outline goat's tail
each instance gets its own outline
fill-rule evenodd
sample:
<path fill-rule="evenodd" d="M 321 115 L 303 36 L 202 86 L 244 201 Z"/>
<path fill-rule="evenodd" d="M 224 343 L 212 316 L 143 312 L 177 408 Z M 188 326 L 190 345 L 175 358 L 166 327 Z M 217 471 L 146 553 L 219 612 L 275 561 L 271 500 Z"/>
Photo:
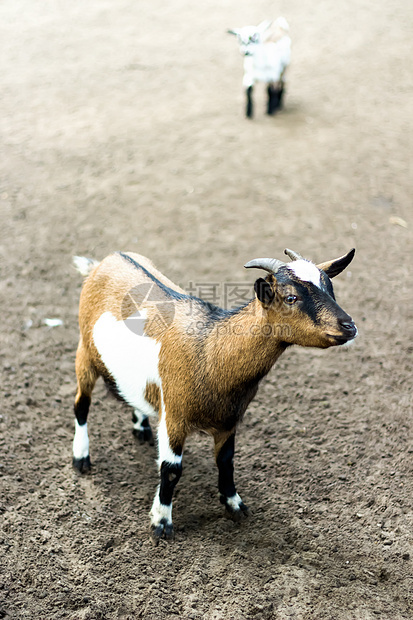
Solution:
<path fill-rule="evenodd" d="M 99 264 L 99 261 L 90 258 L 78 256 L 73 256 L 73 263 L 78 272 L 85 277 L 89 275 L 92 270 Z"/>

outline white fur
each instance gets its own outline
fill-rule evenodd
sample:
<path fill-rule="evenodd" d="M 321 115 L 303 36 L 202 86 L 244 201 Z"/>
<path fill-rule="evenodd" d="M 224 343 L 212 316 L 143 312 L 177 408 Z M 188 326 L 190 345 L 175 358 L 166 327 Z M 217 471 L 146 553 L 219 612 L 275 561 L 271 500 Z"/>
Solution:
<path fill-rule="evenodd" d="M 273 83 L 277 83 L 281 80 L 284 73 L 290 62 L 290 54 L 291 42 L 290 37 L 284 36 L 281 40 L 274 42 L 270 41 L 256 45 L 254 48 L 253 55 L 244 57 L 244 69 L 243 84 L 245 88 L 253 86 L 255 82 Z"/>
<path fill-rule="evenodd" d="M 85 277 L 89 275 L 93 268 L 100 263 L 96 260 L 85 257 L 75 256 L 73 260 L 74 265 L 81 275 L 85 276 Z"/>
<path fill-rule="evenodd" d="M 93 340 L 103 362 L 115 381 L 119 392 L 125 401 L 145 415 L 157 415 L 157 413 L 145 398 L 146 383 L 154 383 L 160 387 L 161 383 L 158 369 L 159 355 L 161 344 L 144 335 L 138 335 L 128 328 L 124 321 L 119 321 L 109 312 L 104 312 L 93 327 Z M 140 318 L 145 320 L 148 314 L 144 311 L 140 311 Z"/>
<path fill-rule="evenodd" d="M 133 423 L 133 428 L 138 431 L 142 431 L 145 429 L 142 425 L 143 420 L 147 418 L 147 415 L 142 413 L 140 410 L 135 408 L 134 413 L 137 419 L 137 421 Z"/>
<path fill-rule="evenodd" d="M 240 504 L 242 503 L 242 499 L 237 492 L 234 496 L 227 498 L 226 499 L 226 503 L 234 510 L 239 510 L 240 508 Z"/>
<path fill-rule="evenodd" d="M 162 412 L 160 422 L 158 428 L 158 466 L 160 467 L 163 461 L 173 464 L 181 464 L 182 460 L 182 455 L 178 455 L 173 452 L 170 446 L 167 430 L 165 416 L 165 412 L 162 398 Z"/>
<path fill-rule="evenodd" d="M 276 84 L 282 80 L 285 81 L 284 74 L 290 63 L 291 55 L 291 39 L 288 35 L 289 26 L 285 18 L 278 18 L 271 29 L 271 21 L 263 22 L 257 26 L 248 26 L 229 31 L 237 36 L 241 54 L 244 54 L 244 69 L 243 84 L 244 88 L 248 88 L 256 82 L 272 83 Z"/>
<path fill-rule="evenodd" d="M 356 327 L 356 331 L 357 330 L 355 335 L 354 338 L 346 342 L 338 347 L 341 350 L 345 350 L 349 348 L 353 345 L 355 340 L 358 335 L 358 331 Z"/>
<path fill-rule="evenodd" d="M 182 464 L 182 455 L 178 455 L 173 452 L 170 446 L 167 430 L 165 416 L 165 410 L 162 396 L 161 398 L 161 417 L 158 429 L 158 466 L 161 467 L 162 463 L 165 462 L 173 464 Z M 159 497 L 160 487 L 159 485 L 155 496 L 150 514 L 151 518 L 151 524 L 156 526 L 160 523 L 162 519 L 166 519 L 170 525 L 172 522 L 172 502 L 168 505 L 162 504 Z"/>
<path fill-rule="evenodd" d="M 147 415 L 156 415 L 155 411 L 144 397 L 147 383 L 154 383 L 161 388 L 161 382 L 158 369 L 160 346 L 156 341 L 144 335 L 138 335 L 127 326 L 124 321 L 118 321 L 111 313 L 106 312 L 97 321 L 93 330 L 93 340 L 103 362 L 115 381 L 120 394 L 126 401 L 134 407 L 138 421 L 133 425 L 140 430 L 143 417 Z M 183 455 L 176 455 L 171 449 L 167 432 L 165 417 L 165 410 L 161 390 L 161 417 L 158 430 L 158 465 L 165 461 L 172 464 L 181 464 Z M 167 506 L 160 503 L 158 486 L 151 511 L 151 523 L 156 526 L 165 518 L 170 525 L 172 522 L 172 503 Z M 142 310 L 139 314 L 139 320 L 145 321 L 147 317 L 146 311 Z"/>
<path fill-rule="evenodd" d="M 320 288 L 321 284 L 320 272 L 316 266 L 309 261 L 303 259 L 299 259 L 301 260 L 294 261 L 287 264 L 287 266 L 297 277 L 303 281 L 311 282 Z"/>
<path fill-rule="evenodd" d="M 166 505 L 160 503 L 159 494 L 160 487 L 158 487 L 153 503 L 150 513 L 151 520 L 151 524 L 155 526 L 159 524 L 162 519 L 166 519 L 168 524 L 172 524 L 172 504 Z"/>
<path fill-rule="evenodd" d="M 279 28 L 286 33 L 289 32 L 289 25 L 287 21 L 284 17 L 280 16 L 275 21 L 275 26 Z"/>
<path fill-rule="evenodd" d="M 78 424 L 77 420 L 75 420 L 75 434 L 73 442 L 73 454 L 74 458 L 79 459 L 86 458 L 89 454 L 89 441 L 87 427 L 87 422 L 83 425 Z"/>

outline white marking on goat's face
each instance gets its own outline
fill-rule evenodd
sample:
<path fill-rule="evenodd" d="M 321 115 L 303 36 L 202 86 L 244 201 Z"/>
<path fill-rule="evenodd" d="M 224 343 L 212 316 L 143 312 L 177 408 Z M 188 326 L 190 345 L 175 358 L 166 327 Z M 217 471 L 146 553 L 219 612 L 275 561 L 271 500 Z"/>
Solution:
<path fill-rule="evenodd" d="M 80 426 L 76 419 L 75 424 L 75 434 L 73 442 L 73 457 L 76 459 L 81 459 L 86 458 L 89 454 L 89 441 L 87 427 L 87 423 Z"/>
<path fill-rule="evenodd" d="M 255 46 L 261 43 L 261 36 L 255 27 L 251 27 L 247 26 L 236 31 L 238 43 L 240 48 L 240 52 L 244 55 L 252 55 L 254 47 Z"/>
<path fill-rule="evenodd" d="M 310 282 L 314 284 L 319 288 L 321 288 L 321 278 L 319 269 L 314 264 L 309 261 L 303 259 L 299 259 L 301 260 L 294 261 L 287 264 L 288 269 L 292 271 L 296 277 L 305 282 Z"/>
<path fill-rule="evenodd" d="M 158 369 L 159 355 L 161 344 L 149 337 L 135 333 L 123 321 L 119 321 L 109 312 L 104 312 L 93 327 L 93 339 L 94 343 L 103 363 L 116 383 L 117 390 L 126 402 L 146 415 L 157 415 L 157 413 L 145 398 L 145 394 L 147 383 L 154 383 L 160 387 L 161 382 Z M 143 309 L 140 313 L 140 320 L 146 320 L 147 312 Z"/>

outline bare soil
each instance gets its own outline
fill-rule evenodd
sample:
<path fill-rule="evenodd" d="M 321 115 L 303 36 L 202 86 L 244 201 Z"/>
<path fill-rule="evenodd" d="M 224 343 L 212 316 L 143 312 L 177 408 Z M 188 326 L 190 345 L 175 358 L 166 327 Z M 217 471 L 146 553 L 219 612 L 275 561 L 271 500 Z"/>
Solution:
<path fill-rule="evenodd" d="M 168 2 L 4 0 L 0 6 L 1 39 L 0 284 L 2 303 L 0 366 L 2 372 L 0 460 L 0 617 L 32 620 L 195 619 L 410 619 L 413 613 L 412 536 L 412 258 L 412 47 L 413 5 L 404 0 L 288 1 L 233 2 L 172 0 Z M 225 518 L 217 493 L 217 474 L 209 438 L 191 437 L 184 453 L 184 471 L 174 503 L 175 541 L 154 547 L 149 540 L 148 514 L 157 483 L 154 447 L 138 445 L 131 431 L 130 411 L 98 385 L 89 421 L 93 474 L 81 477 L 71 469 L 78 299 L 82 280 L 70 264 L 73 254 L 101 258 L 115 250 L 136 251 L 150 257 L 165 274 L 186 288 L 222 291 L 230 283 L 251 286 L 254 276 L 241 266 L 258 255 L 282 258 L 286 245 L 315 261 L 330 260 L 356 246 L 356 259 L 334 284 L 339 302 L 356 320 L 360 334 L 352 349 L 323 351 L 297 348 L 287 351 L 264 381 L 237 434 L 236 479 L 239 491 L 253 515 L 240 526 Z M 272 118 L 265 116 L 264 87 L 256 87 L 256 118 L 248 122 L 243 115 L 242 61 L 228 29 L 280 15 L 289 20 L 294 51 L 284 111 Z M 45 318 L 61 318 L 62 326 L 47 327 Z"/>

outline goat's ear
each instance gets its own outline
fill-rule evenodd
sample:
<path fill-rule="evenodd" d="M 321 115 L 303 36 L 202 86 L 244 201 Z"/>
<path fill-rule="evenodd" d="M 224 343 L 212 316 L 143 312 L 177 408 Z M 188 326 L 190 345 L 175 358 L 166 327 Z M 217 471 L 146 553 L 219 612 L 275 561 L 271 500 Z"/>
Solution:
<path fill-rule="evenodd" d="M 260 278 L 255 281 L 254 285 L 254 289 L 257 297 L 260 302 L 265 306 L 269 305 L 273 301 L 275 294 L 273 287 L 270 282 L 262 278 Z"/>
<path fill-rule="evenodd" d="M 319 264 L 318 263 L 317 268 L 325 272 L 329 278 L 333 278 L 342 272 L 350 263 L 353 259 L 355 254 L 355 250 L 354 248 L 345 255 L 337 259 Z"/>
<path fill-rule="evenodd" d="M 261 34 L 267 30 L 271 26 L 272 22 L 271 20 L 263 20 L 257 27 L 257 29 Z"/>

